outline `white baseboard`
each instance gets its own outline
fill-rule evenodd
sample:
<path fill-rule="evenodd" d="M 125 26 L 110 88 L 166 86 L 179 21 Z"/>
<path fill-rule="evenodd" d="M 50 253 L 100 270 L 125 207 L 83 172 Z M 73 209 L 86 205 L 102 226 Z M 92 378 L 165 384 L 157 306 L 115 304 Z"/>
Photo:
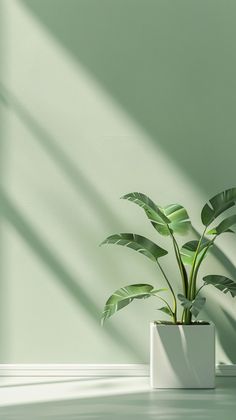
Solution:
<path fill-rule="evenodd" d="M 52 376 L 73 377 L 88 377 L 118 376 L 148 376 L 148 365 L 142 364 L 63 364 L 0 364 L 0 376 L 32 376 L 47 376 L 54 377 Z"/>
<path fill-rule="evenodd" d="M 219 376 L 236 376 L 236 364 L 218 364 L 220 365 L 216 365 L 216 375 Z"/>
<path fill-rule="evenodd" d="M 149 376 L 149 365 L 145 364 L 0 364 L 0 377 L 89 377 L 120 376 L 133 376 L 142 377 Z M 236 364 L 229 365 L 225 365 L 216 365 L 216 376 L 236 376 Z"/>

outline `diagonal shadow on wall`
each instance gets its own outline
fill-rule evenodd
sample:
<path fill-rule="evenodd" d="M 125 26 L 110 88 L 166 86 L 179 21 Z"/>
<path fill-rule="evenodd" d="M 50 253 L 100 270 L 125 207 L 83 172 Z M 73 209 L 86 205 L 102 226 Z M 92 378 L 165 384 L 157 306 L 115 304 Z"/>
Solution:
<path fill-rule="evenodd" d="M 74 188 L 74 190 L 81 200 L 81 192 L 92 208 L 96 209 L 96 217 L 100 216 L 99 220 L 101 224 L 105 226 L 106 231 L 110 232 L 116 230 L 122 230 L 121 224 L 119 220 L 113 213 L 111 208 L 107 205 L 99 191 L 94 186 L 83 174 L 77 166 L 57 143 L 55 139 L 52 136 L 35 118 L 16 96 L 0 82 L 0 100 L 2 104 L 15 114 L 32 134 L 32 139 L 36 141 L 41 146 L 43 150 L 57 166 L 59 170 L 63 173 Z M 91 230 L 89 225 L 87 225 L 85 239 L 92 238 L 93 231 Z M 113 269 L 120 270 L 120 267 L 115 260 L 110 257 Z"/>
<path fill-rule="evenodd" d="M 1 299 L 0 308 L 0 343 L 1 341 L 0 350 L 0 360 L 4 360 L 7 355 L 8 349 L 8 343 L 7 336 L 6 332 L 8 327 L 7 318 L 6 313 L 7 315 L 7 300 L 5 278 L 5 266 L 4 262 L 5 260 L 4 256 L 5 252 L 4 239 L 4 234 L 3 221 L 0 214 L 0 295 Z M 0 187 L 3 183 L 4 177 L 4 169 L 5 164 L 4 160 L 5 156 L 4 127 L 1 112 L 0 114 L 0 128 L 1 126 L 0 133 Z"/>
<path fill-rule="evenodd" d="M 217 329 L 217 334 L 222 347 L 229 359 L 232 363 L 236 363 L 236 335 L 232 333 L 236 331 L 236 322 L 225 308 L 224 309 L 215 301 L 213 296 L 209 297 L 208 295 L 206 307 L 204 308 L 204 312 L 211 321 L 216 325 Z M 225 268 L 230 274 L 231 278 L 236 280 L 236 267 L 230 260 L 224 252 L 215 244 L 210 251 L 216 258 Z M 201 235 L 200 235 L 198 231 L 193 227 L 193 232 L 199 240 Z"/>
<path fill-rule="evenodd" d="M 228 311 L 216 302 L 214 300 L 212 297 L 207 297 L 207 304 L 204 312 L 211 321 L 216 325 L 217 329 L 217 336 L 220 343 L 225 353 L 232 364 L 236 364 L 236 320 L 230 315 Z"/>
<path fill-rule="evenodd" d="M 5 251 L 4 230 L 3 221 L 0 215 L 0 344 L 0 360 L 2 361 L 6 360 L 8 352 L 8 327 L 9 329 L 8 320 L 8 298 L 6 285 L 5 278 Z M 6 124 L 4 111 L 4 107 L 0 104 L 0 188 L 4 183 L 5 179 L 6 159 L 6 151 L 7 143 L 5 140 L 5 132 Z M 5 35 L 6 25 L 4 19 L 4 7 L 3 2 L 0 2 L 0 73 L 3 75 L 6 70 L 6 52 L 4 43 L 5 41 Z"/>
<path fill-rule="evenodd" d="M 235 177 L 234 168 L 236 122 L 235 118 L 236 96 L 235 74 L 236 70 L 235 40 L 236 34 L 235 20 L 236 16 L 236 3 L 231 1 L 216 1 L 212 10 L 212 1 L 198 2 L 183 0 L 175 2 L 152 0 L 122 0 L 116 1 L 98 0 L 21 0 L 21 5 L 25 7 L 32 15 L 65 49 L 112 96 L 131 117 L 147 131 L 151 140 L 158 148 L 162 147 L 185 172 L 187 177 L 191 177 L 203 190 L 210 194 L 229 185 Z"/>
<path fill-rule="evenodd" d="M 0 216 L 6 220 L 17 232 L 46 267 L 52 272 L 55 277 L 65 289 L 70 296 L 75 302 L 80 304 L 83 309 L 87 313 L 98 328 L 101 311 L 93 300 L 86 293 L 78 282 L 68 271 L 61 262 L 46 245 L 41 237 L 25 218 L 22 213 L 18 210 L 1 187 L 0 194 Z M 106 333 L 114 339 L 118 346 L 125 347 L 127 351 L 138 361 L 143 360 L 144 355 L 140 351 L 138 347 L 122 333 L 114 326 L 107 325 L 104 331 Z"/>
<path fill-rule="evenodd" d="M 70 182 L 70 183 L 74 188 L 77 194 L 83 194 L 92 207 L 96 206 L 96 212 L 100 214 L 100 224 L 110 225 L 112 228 L 120 226 L 120 221 L 115 216 L 103 200 L 102 196 L 92 183 L 86 178 L 75 164 L 69 157 L 42 125 L 38 123 L 32 115 L 10 91 L 0 82 L 0 99 L 3 104 L 11 109 L 33 134 L 33 137 L 44 150 L 57 165 Z"/>
<path fill-rule="evenodd" d="M 164 149 L 194 181 L 205 191 L 224 188 L 235 178 L 234 170 L 235 148 L 234 133 L 236 128 L 234 115 L 236 92 L 235 80 L 236 60 L 234 52 L 235 24 L 236 8 L 233 2 L 222 3 L 218 2 L 213 14 L 210 2 L 205 2 L 203 10 L 202 2 L 164 2 L 153 0 L 146 2 L 142 0 L 122 0 L 112 3 L 108 0 L 95 1 L 79 0 L 40 0 L 20 0 L 44 26 L 78 62 L 84 66 L 134 119 L 143 125 L 153 142 Z M 235 268 L 228 259 L 228 269 L 235 273 Z M 205 156 L 209 156 L 214 165 L 209 163 Z M 225 255 L 218 254 L 225 264 Z"/>
<path fill-rule="evenodd" d="M 77 193 L 79 193 L 81 189 L 93 206 L 96 202 L 96 209 L 100 214 L 102 222 L 111 226 L 117 226 L 118 222 L 105 203 L 103 203 L 100 195 L 83 175 L 70 159 L 56 143 L 56 142 L 48 132 L 42 127 L 14 95 L 5 87 L 0 82 L 0 100 L 8 107 L 15 112 L 17 116 L 21 119 L 32 132 L 34 137 L 44 149 L 72 183 Z M 215 315 L 213 311 L 209 308 L 207 312 L 208 316 L 216 323 L 219 333 L 219 337 L 224 337 L 221 343 L 227 355 L 230 353 L 231 360 L 234 359 L 230 349 L 234 346 L 234 340 L 232 345 L 227 343 L 232 343 L 231 335 L 232 329 L 228 328 L 227 317 L 227 312 L 225 312 L 224 322 L 220 321 L 220 317 Z M 236 278 L 236 267 L 232 263 L 224 252 L 215 244 L 211 252 L 224 266 L 228 271 L 232 278 Z M 80 286 L 76 283 L 70 288 L 71 294 L 76 293 L 76 296 L 80 296 L 79 302 L 83 301 L 83 294 L 79 293 L 77 289 Z M 97 308 L 94 312 L 95 319 L 98 319 L 99 315 L 99 311 Z M 193 228 L 194 232 L 199 239 L 200 236 L 197 230 Z M 107 331 L 114 332 L 113 328 L 106 327 Z M 90 299 L 87 296 L 82 306 L 86 307 L 86 299 Z M 45 249 L 45 244 L 43 246 Z"/>
<path fill-rule="evenodd" d="M 214 255 L 216 258 L 225 268 L 236 281 L 236 268 L 235 266 L 230 260 L 224 252 L 224 250 L 223 252 L 215 242 L 214 245 L 210 250 L 210 253 Z M 192 226 L 192 229 L 198 240 L 199 240 L 201 236 L 199 232 Z M 231 232 L 230 235 L 232 234 Z"/>

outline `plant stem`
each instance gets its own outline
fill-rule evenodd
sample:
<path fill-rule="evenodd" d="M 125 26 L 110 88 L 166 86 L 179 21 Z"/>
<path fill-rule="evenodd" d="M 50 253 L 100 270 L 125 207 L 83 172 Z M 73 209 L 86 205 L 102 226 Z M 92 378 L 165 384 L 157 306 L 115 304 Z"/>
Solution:
<path fill-rule="evenodd" d="M 163 301 L 165 303 L 172 314 L 172 318 L 174 323 L 176 323 L 176 322 L 175 318 L 174 313 L 167 301 L 163 298 L 158 295 L 153 295 L 155 296 L 159 299 Z"/>
<path fill-rule="evenodd" d="M 171 237 L 172 237 L 175 254 L 179 268 L 182 280 L 183 292 L 184 296 L 187 297 L 188 289 L 188 282 L 187 273 L 183 264 L 181 258 L 179 247 L 177 242 L 172 232 L 170 230 Z"/>
<path fill-rule="evenodd" d="M 195 300 L 197 296 L 201 290 L 205 285 L 204 283 L 197 291 L 195 295 Z"/>
<path fill-rule="evenodd" d="M 181 319 L 181 323 L 184 323 L 185 319 L 186 311 L 186 309 L 183 309 L 183 311 Z"/>
<path fill-rule="evenodd" d="M 213 244 L 217 236 L 217 233 L 214 237 L 209 243 L 205 249 L 198 262 L 197 261 L 198 252 L 200 248 L 201 243 L 204 237 L 207 228 L 206 226 L 202 234 L 198 243 L 198 246 L 195 252 L 195 254 L 192 268 L 190 276 L 190 283 L 189 300 L 194 300 L 201 289 L 204 285 L 196 292 L 196 287 L 197 275 L 201 264 L 205 256 L 209 249 Z M 191 323 L 192 314 L 188 309 L 186 312 L 186 319 L 187 323 Z"/>
<path fill-rule="evenodd" d="M 203 232 L 198 242 L 198 245 L 194 255 L 193 263 L 190 275 L 190 279 L 189 290 L 188 296 L 189 300 L 191 300 L 195 297 L 193 296 L 192 295 L 194 286 L 193 284 L 196 279 L 194 277 L 194 272 L 196 263 L 199 250 L 203 239 L 206 231 L 207 227 L 205 227 Z"/>
<path fill-rule="evenodd" d="M 174 306 L 173 313 L 173 318 L 175 324 L 177 321 L 177 302 L 175 294 L 173 289 L 165 273 L 158 260 L 157 259 L 157 264 L 163 275 L 169 287 L 171 293 L 173 297 Z"/>
<path fill-rule="evenodd" d="M 176 258 L 179 268 L 182 281 L 183 293 L 186 298 L 187 298 L 188 292 L 188 276 L 185 268 L 182 262 L 182 261 L 178 244 L 173 234 L 172 230 L 171 230 L 168 225 L 168 229 L 170 234 L 172 238 L 174 250 Z M 181 321 L 182 323 L 184 320 L 185 315 L 186 311 L 184 309 L 182 314 Z"/>
<path fill-rule="evenodd" d="M 192 315 L 189 309 L 186 309 L 185 318 L 184 323 L 188 325 L 192 323 Z"/>
<path fill-rule="evenodd" d="M 196 285 L 197 275 L 201 264 L 210 247 L 213 245 L 215 240 L 217 236 L 217 234 L 216 234 L 213 239 L 212 239 L 204 250 L 204 251 L 195 266 L 195 270 L 194 277 L 193 287 L 194 287 L 192 291 L 192 299 L 195 299 L 200 289 L 199 289 L 196 294 Z"/>

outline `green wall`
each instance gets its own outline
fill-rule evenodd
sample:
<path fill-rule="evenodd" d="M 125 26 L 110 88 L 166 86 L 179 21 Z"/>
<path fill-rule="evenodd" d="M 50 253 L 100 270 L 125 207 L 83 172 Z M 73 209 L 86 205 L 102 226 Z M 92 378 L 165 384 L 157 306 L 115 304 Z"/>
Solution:
<path fill-rule="evenodd" d="M 138 208 L 118 198 L 129 191 L 143 191 L 161 204 L 179 202 L 187 207 L 197 230 L 201 227 L 199 213 L 206 200 L 217 192 L 235 185 L 236 67 L 235 41 L 236 37 L 236 1 L 183 0 L 0 0 L 1 37 L 0 48 L 1 185 L 0 196 L 0 311 L 0 362 L 62 362 L 113 363 L 148 362 L 148 321 L 159 317 L 156 301 L 136 302 L 112 318 L 102 330 L 99 324 L 99 317 L 105 300 L 113 290 L 129 283 L 146 282 L 164 286 L 157 268 L 143 257 L 117 247 L 98 248 L 98 244 L 109 234 L 121 231 L 131 231 L 156 238 L 155 232 Z M 217 324 L 217 362 L 236 363 L 236 306 L 234 301 L 209 288 L 207 292 L 208 306 L 205 315 Z M 236 243 L 234 236 L 226 236 L 218 241 L 218 248 L 209 258 L 203 273 L 224 273 L 236 279 L 235 258 Z M 179 283 L 176 265 L 167 258 L 164 264 L 177 290 Z M 159 244 L 169 249 L 165 238 L 159 238 Z"/>

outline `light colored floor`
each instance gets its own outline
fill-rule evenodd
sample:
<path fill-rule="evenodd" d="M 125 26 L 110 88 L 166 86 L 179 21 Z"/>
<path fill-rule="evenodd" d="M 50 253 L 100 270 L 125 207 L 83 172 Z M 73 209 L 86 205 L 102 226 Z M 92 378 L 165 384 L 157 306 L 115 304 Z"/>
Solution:
<path fill-rule="evenodd" d="M 0 419 L 7 420 L 37 420 L 52 419 L 69 420 L 84 419 L 109 420 L 148 419 L 173 420 L 177 419 L 200 420 L 236 420 L 236 377 L 218 377 L 216 390 L 150 390 L 148 378 L 143 377 L 97 378 L 46 378 L 0 378 Z"/>

